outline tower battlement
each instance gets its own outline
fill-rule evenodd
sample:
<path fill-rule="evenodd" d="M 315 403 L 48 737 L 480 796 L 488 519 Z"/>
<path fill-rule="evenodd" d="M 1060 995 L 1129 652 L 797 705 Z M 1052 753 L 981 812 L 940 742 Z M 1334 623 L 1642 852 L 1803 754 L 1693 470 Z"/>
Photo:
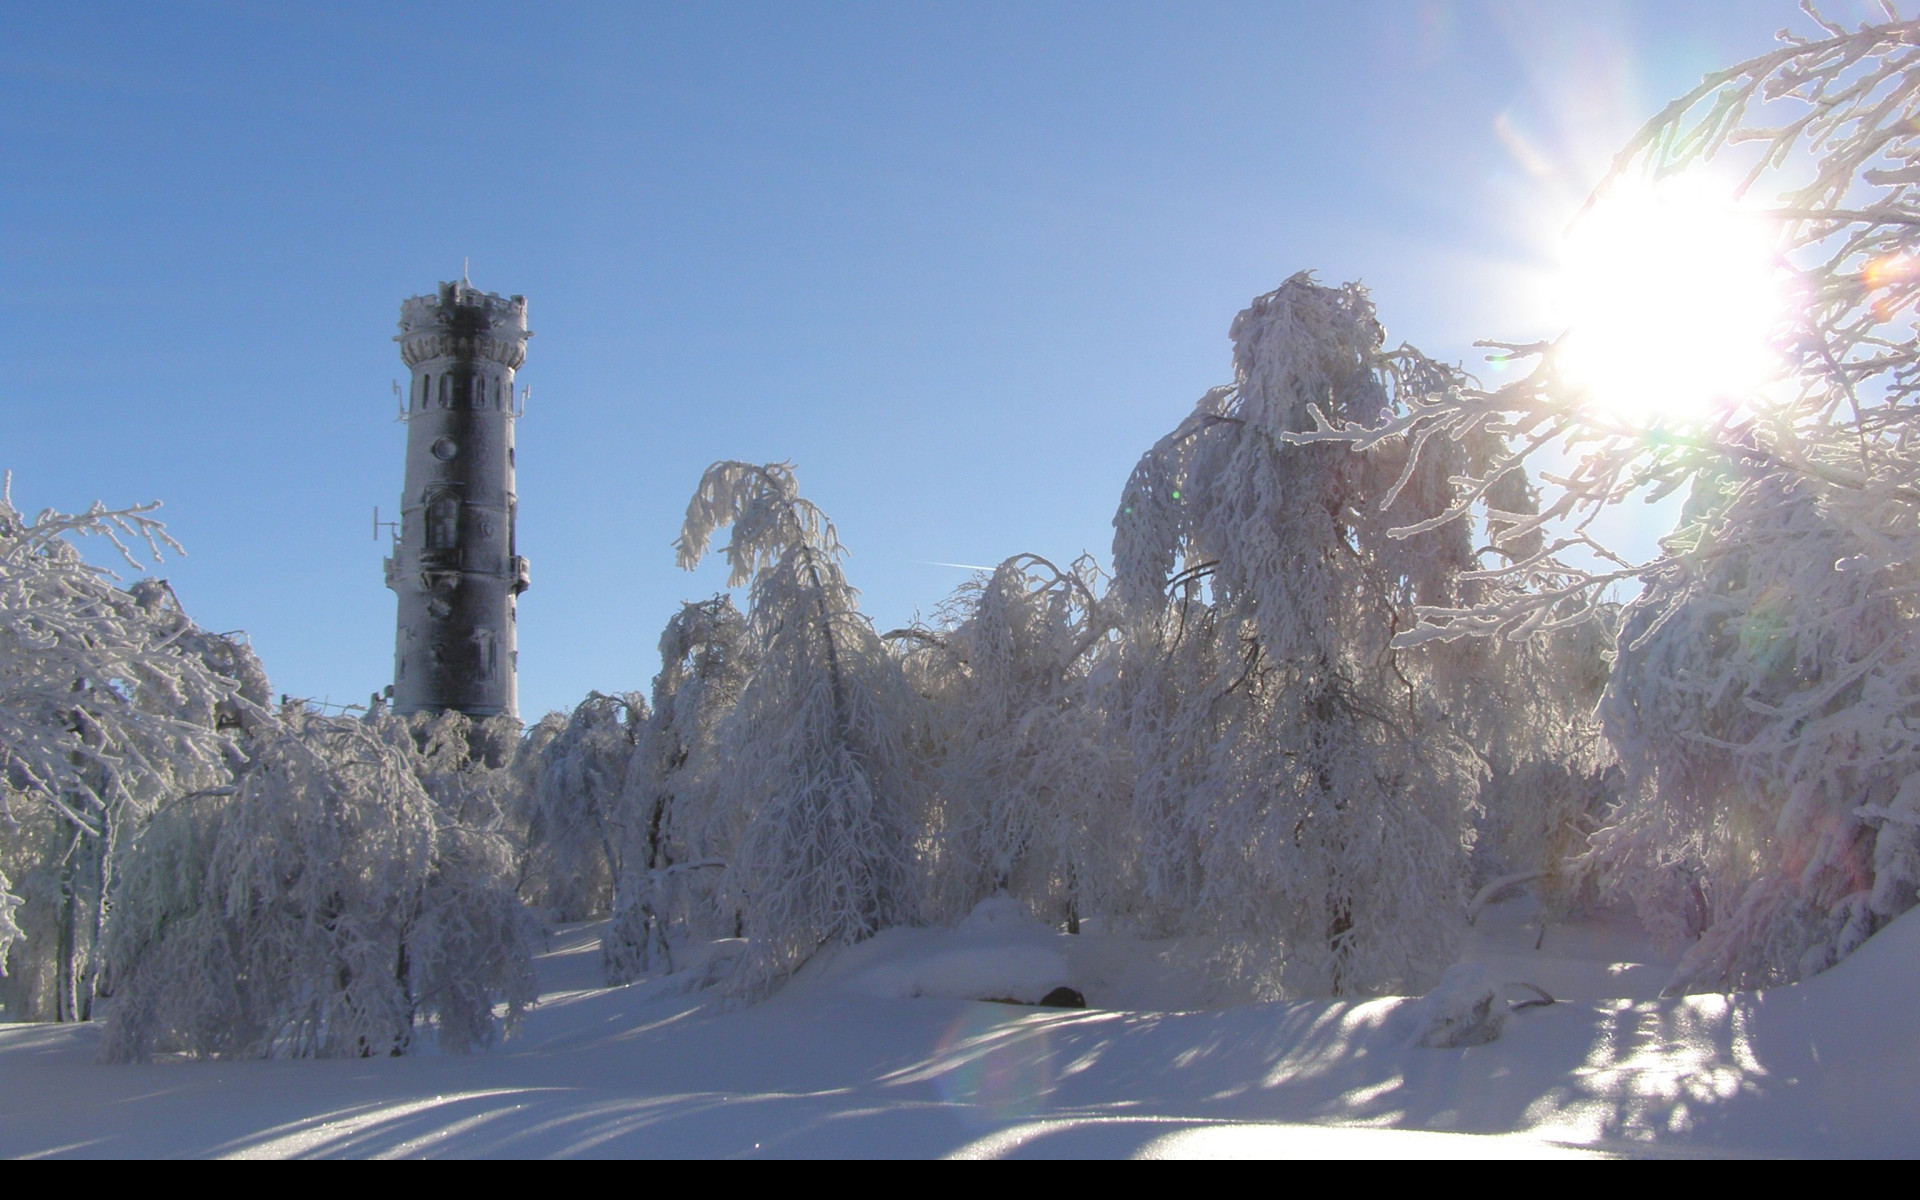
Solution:
<path fill-rule="evenodd" d="M 463 280 L 441 284 L 437 293 L 410 297 L 401 303 L 400 333 L 393 339 L 400 344 L 402 358 L 411 369 L 437 358 L 485 359 L 515 370 L 524 362 L 526 340 L 532 335 L 527 326 L 527 302 L 523 295 L 506 297 L 477 290 Z"/>
<path fill-rule="evenodd" d="M 457 710 L 476 717 L 517 714 L 517 599 L 529 587 L 529 566 L 517 549 L 513 387 L 514 373 L 525 360 L 527 300 L 479 291 L 463 281 L 442 284 L 437 293 L 403 300 L 396 343 L 413 376 L 407 406 L 407 457 L 399 527 L 392 557 L 385 561 L 386 583 L 398 596 L 394 694 L 396 713 Z"/>

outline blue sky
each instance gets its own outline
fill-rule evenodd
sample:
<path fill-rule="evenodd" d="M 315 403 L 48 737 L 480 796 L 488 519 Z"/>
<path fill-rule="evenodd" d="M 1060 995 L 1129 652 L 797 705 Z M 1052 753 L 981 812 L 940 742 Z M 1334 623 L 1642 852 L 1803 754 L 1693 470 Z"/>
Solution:
<path fill-rule="evenodd" d="M 657 632 L 679 601 L 713 593 L 722 573 L 677 571 L 670 544 L 699 473 L 713 459 L 794 460 L 806 492 L 837 520 L 866 609 L 884 630 L 932 609 L 965 573 L 936 563 L 993 563 L 1016 552 L 1107 557 L 1115 499 L 1137 455 L 1228 374 L 1227 326 L 1239 307 L 1301 268 L 1370 284 L 1391 337 L 1462 359 L 1474 338 L 1555 333 L 1542 294 L 1561 230 L 1614 147 L 1666 99 L 1805 21 L 1790 2 L 1128 4 L 11 4 L 0 9 L 0 457 L 23 509 L 156 500 L 190 556 L 160 566 L 203 626 L 247 630 L 281 691 L 351 701 L 389 682 L 394 608 L 369 522 L 398 499 L 404 428 L 392 422 L 397 304 L 470 266 L 476 285 L 530 297 L 529 412 L 518 433 L 523 546 L 535 570 L 520 616 L 522 709 L 529 718 L 599 690 L 644 688 L 657 666 Z"/>

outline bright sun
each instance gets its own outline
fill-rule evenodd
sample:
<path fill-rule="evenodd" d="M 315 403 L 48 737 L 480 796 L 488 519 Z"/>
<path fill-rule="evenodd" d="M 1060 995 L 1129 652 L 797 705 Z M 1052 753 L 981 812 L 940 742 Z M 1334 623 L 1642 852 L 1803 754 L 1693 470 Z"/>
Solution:
<path fill-rule="evenodd" d="M 1564 362 L 1570 376 L 1589 388 L 1595 404 L 1635 425 L 1691 423 L 1739 404 L 1770 378 L 1777 362 L 1768 339 L 1784 310 L 1773 245 L 1762 220 L 1740 211 L 1707 183 L 1675 178 L 1657 187 L 1615 188 L 1583 215 L 1570 231 L 1559 298 L 1568 330 Z"/>

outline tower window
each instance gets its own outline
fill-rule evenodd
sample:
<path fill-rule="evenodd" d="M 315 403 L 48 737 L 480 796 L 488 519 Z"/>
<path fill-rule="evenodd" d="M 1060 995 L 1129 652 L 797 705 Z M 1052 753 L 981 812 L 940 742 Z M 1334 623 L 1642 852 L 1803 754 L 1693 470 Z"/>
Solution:
<path fill-rule="evenodd" d="M 458 545 L 461 504 L 460 498 L 454 493 L 443 491 L 429 496 L 427 507 L 426 550 L 452 550 Z"/>
<path fill-rule="evenodd" d="M 483 627 L 473 631 L 471 637 L 475 647 L 476 655 L 477 676 L 482 681 L 491 681 L 495 678 L 496 664 L 496 644 L 493 630 Z"/>
<path fill-rule="evenodd" d="M 451 376 L 443 375 L 440 380 L 439 397 L 440 407 L 445 408 L 451 407 Z"/>

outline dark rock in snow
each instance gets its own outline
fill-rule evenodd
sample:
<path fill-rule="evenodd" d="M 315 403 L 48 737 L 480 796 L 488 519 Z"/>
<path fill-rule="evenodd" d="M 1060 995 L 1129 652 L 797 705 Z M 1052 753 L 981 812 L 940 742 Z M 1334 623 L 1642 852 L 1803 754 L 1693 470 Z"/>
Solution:
<path fill-rule="evenodd" d="M 1028 1007 L 1086 1008 L 1086 1002 L 1083 995 L 1074 988 L 1063 985 L 1053 989 L 1037 1002 L 1021 1000 L 1008 997 L 983 997 L 984 1002 L 1023 1006 Z"/>

